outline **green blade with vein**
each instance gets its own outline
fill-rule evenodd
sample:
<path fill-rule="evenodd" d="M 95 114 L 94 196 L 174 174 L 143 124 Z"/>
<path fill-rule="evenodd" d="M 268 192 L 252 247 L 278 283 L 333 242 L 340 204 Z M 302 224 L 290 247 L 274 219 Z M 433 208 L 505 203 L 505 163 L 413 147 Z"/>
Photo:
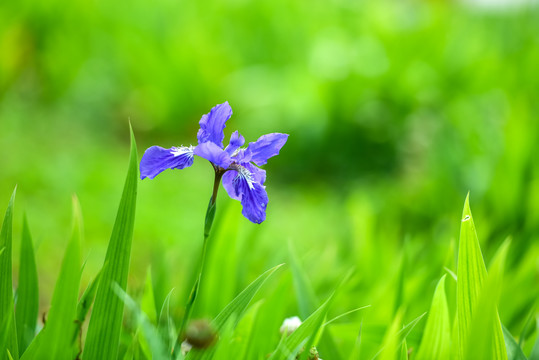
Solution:
<path fill-rule="evenodd" d="M 510 332 L 502 324 L 502 328 L 505 342 L 507 348 L 508 360 L 526 360 L 526 356 L 524 354 L 522 350 Z"/>
<path fill-rule="evenodd" d="M 507 353 L 500 321 L 497 310 L 497 302 L 500 296 L 506 257 L 509 246 L 509 241 L 505 241 L 502 245 L 493 259 L 479 297 L 477 305 L 473 313 L 464 359 L 507 359 Z"/>
<path fill-rule="evenodd" d="M 12 233 L 13 211 L 14 203 L 16 192 L 16 187 L 10 199 L 5 215 L 0 233 L 0 249 L 3 249 L 0 258 L 0 326 L 6 327 L 1 331 L 7 335 L 0 345 L 0 360 L 8 358 L 8 351 L 14 359 L 18 359 L 18 351 L 16 325 L 13 320 L 14 314 L 14 310 L 12 280 Z"/>
<path fill-rule="evenodd" d="M 20 255 L 19 285 L 17 292 L 17 301 L 15 317 L 16 321 L 18 343 L 19 347 L 19 354 L 23 354 L 35 335 L 39 305 L 38 278 L 36 265 L 33 245 L 26 215 L 23 216 L 23 224 Z"/>
<path fill-rule="evenodd" d="M 116 219 L 108 247 L 96 295 L 94 306 L 89 325 L 82 359 L 112 359 L 117 357 L 123 313 L 124 303 L 113 290 L 113 284 L 117 284 L 125 292 L 127 282 L 133 233 L 137 193 L 138 173 L 138 163 L 135 139 L 131 128 L 131 147 L 128 171 Z"/>
<path fill-rule="evenodd" d="M 417 360 L 440 359 L 448 359 L 451 349 L 451 326 L 449 318 L 449 312 L 446 298 L 445 287 L 445 281 L 446 275 L 444 275 L 437 284 L 432 301 L 426 325 L 424 330 L 420 348 L 416 358 Z"/>
<path fill-rule="evenodd" d="M 472 332 L 472 327 L 474 328 L 479 325 L 473 325 L 474 313 L 477 309 L 482 295 L 484 284 L 487 274 L 473 220 L 469 204 L 469 194 L 465 202 L 462 218 L 458 253 L 457 276 L 457 317 L 459 353 L 462 358 L 474 348 L 474 342 L 478 340 L 479 334 Z M 500 322 L 496 310 L 495 312 L 496 320 L 488 324 L 495 329 L 491 332 L 492 338 L 489 340 L 492 345 L 492 355 L 497 357 L 492 359 L 507 359 L 505 351 L 501 352 L 497 350 L 504 345 Z M 483 332 L 488 329 L 480 329 Z"/>
<path fill-rule="evenodd" d="M 80 281 L 80 274 L 81 262 L 80 247 L 82 227 L 82 219 L 80 211 L 80 207 L 77 199 L 73 196 L 73 215 L 74 223 L 72 235 L 67 246 L 52 297 L 51 304 L 46 324 L 40 333 L 30 345 L 23 355 L 21 359 L 44 359 L 48 358 L 52 359 L 67 360 L 72 359 L 72 355 L 74 351 L 74 346 L 73 339 L 71 335 L 77 326 L 75 321 Z"/>

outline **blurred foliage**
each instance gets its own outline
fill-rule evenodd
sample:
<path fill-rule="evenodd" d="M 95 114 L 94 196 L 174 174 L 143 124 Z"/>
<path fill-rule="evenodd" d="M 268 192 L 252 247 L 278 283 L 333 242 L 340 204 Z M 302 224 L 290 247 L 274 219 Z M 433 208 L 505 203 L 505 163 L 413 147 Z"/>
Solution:
<path fill-rule="evenodd" d="M 154 144 L 169 146 L 195 143 L 199 117 L 216 104 L 228 100 L 235 112 L 226 129 L 227 136 L 237 128 L 249 142 L 268 132 L 285 132 L 291 135 L 282 153 L 268 164 L 269 219 L 259 228 L 223 209 L 240 209 L 221 191 L 217 218 L 235 223 L 225 244 L 238 251 L 224 299 L 201 306 L 200 313 L 214 314 L 258 273 L 287 259 L 287 241 L 293 241 L 320 298 L 326 296 L 342 273 L 354 266 L 359 274 L 349 292 L 355 297 L 340 299 L 339 311 L 370 303 L 389 307 L 385 314 L 376 312 L 372 320 L 391 322 L 392 310 L 402 302 L 408 304 L 409 321 L 428 308 L 431 294 L 445 267 L 455 269 L 454 251 L 462 203 L 469 190 L 486 261 L 507 236 L 514 237 L 507 264 L 509 271 L 500 306 L 500 317 L 511 330 L 522 328 L 537 292 L 539 213 L 538 119 L 539 9 L 525 6 L 507 11 L 474 8 L 450 1 L 331 1 L 239 0 L 194 2 L 169 0 L 118 2 L 110 1 L 10 0 L 0 3 L 0 202 L 6 204 L 14 184 L 19 183 L 18 219 L 25 209 L 36 241 L 42 306 L 47 306 L 69 232 L 70 194 L 79 195 L 85 221 L 83 252 L 88 257 L 83 282 L 93 277 L 101 264 L 120 195 L 128 154 L 128 119 L 134 127 L 140 152 Z M 156 179 L 140 182 L 130 284 L 134 289 L 143 287 L 147 267 L 152 264 L 158 304 L 174 286 L 180 288 L 176 302 L 182 303 L 202 236 L 202 222 L 213 179 L 209 165 L 198 158 L 192 169 L 165 172 Z M 408 272 L 396 305 L 384 295 L 402 271 Z M 530 288 L 531 293 L 515 298 L 512 294 Z M 21 221 L 15 221 L 15 233 L 20 235 Z"/>

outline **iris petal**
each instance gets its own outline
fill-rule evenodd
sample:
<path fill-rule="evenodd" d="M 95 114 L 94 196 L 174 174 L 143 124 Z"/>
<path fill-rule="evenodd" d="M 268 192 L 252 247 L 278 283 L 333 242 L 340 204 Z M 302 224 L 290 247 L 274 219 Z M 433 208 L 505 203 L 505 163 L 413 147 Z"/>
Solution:
<path fill-rule="evenodd" d="M 227 193 L 232 199 L 239 200 L 241 198 L 239 194 L 237 194 L 233 184 L 234 179 L 237 175 L 237 171 L 231 170 L 225 173 L 222 178 L 222 182 L 223 186 Z"/>
<path fill-rule="evenodd" d="M 213 142 L 206 142 L 196 146 L 194 150 L 194 154 L 203 158 L 209 161 L 215 165 L 225 169 L 232 163 L 232 161 L 229 154 Z"/>
<path fill-rule="evenodd" d="M 234 131 L 231 135 L 230 141 L 228 146 L 224 149 L 231 157 L 235 151 L 239 148 L 244 145 L 245 141 L 244 136 L 240 135 L 238 131 Z"/>
<path fill-rule="evenodd" d="M 262 186 L 265 182 L 266 178 L 266 171 L 255 166 L 249 163 L 243 164 L 243 166 L 247 168 L 252 175 L 254 181 L 260 183 Z"/>
<path fill-rule="evenodd" d="M 253 175 L 245 168 L 239 168 L 236 176 L 233 181 L 233 185 L 236 193 L 240 195 L 240 199 L 242 206 L 242 214 L 253 223 L 260 224 L 266 219 L 266 209 L 268 202 L 268 197 L 264 186 L 254 180 Z"/>
<path fill-rule="evenodd" d="M 224 130 L 226 121 L 232 116 L 232 110 L 227 101 L 226 103 L 215 105 L 208 114 L 203 115 L 199 122 L 200 128 L 197 134 L 199 144 L 201 144 L 210 141 L 223 149 Z"/>
<path fill-rule="evenodd" d="M 148 178 L 152 179 L 166 169 L 181 169 L 189 167 L 193 164 L 193 147 L 173 147 L 169 150 L 159 146 L 152 146 L 145 151 L 140 162 L 140 173 L 141 179 Z"/>
<path fill-rule="evenodd" d="M 250 143 L 245 153 L 246 157 L 243 161 L 251 161 L 258 165 L 263 165 L 267 163 L 267 159 L 274 156 L 279 154 L 280 149 L 283 147 L 287 140 L 289 135 L 280 133 L 270 133 L 272 134 L 263 135 L 255 142 Z"/>

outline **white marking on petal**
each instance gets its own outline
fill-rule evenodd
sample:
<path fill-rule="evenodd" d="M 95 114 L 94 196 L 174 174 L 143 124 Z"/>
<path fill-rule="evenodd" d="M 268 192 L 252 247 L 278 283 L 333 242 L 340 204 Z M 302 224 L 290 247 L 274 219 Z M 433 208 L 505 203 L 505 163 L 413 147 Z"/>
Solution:
<path fill-rule="evenodd" d="M 254 183 L 253 176 L 245 167 L 238 165 L 236 166 L 237 174 L 238 172 L 237 178 L 240 177 L 244 179 L 247 183 L 250 189 L 253 190 L 254 188 L 253 181 Z"/>
<path fill-rule="evenodd" d="M 187 147 L 183 146 L 179 146 L 181 147 L 172 147 L 170 152 L 174 157 L 186 154 L 189 154 L 189 156 L 193 157 L 193 151 L 194 147 L 192 146 Z"/>

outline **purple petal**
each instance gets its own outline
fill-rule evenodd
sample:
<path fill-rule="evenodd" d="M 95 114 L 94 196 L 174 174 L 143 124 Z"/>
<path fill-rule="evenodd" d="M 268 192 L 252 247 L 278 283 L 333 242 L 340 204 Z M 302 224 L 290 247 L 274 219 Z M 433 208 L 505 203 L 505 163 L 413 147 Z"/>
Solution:
<path fill-rule="evenodd" d="M 238 131 L 235 131 L 235 132 L 231 134 L 229 145 L 226 147 L 225 152 L 226 150 L 231 157 L 235 151 L 239 148 L 244 145 L 245 141 L 244 136 L 240 135 Z"/>
<path fill-rule="evenodd" d="M 197 134 L 199 144 L 201 144 L 210 141 L 222 148 L 223 148 L 224 130 L 226 121 L 232 116 L 232 110 L 227 101 L 225 103 L 217 105 L 211 109 L 209 113 L 202 116 L 201 120 L 199 122 L 200 128 Z"/>
<path fill-rule="evenodd" d="M 236 194 L 240 194 L 240 200 L 243 208 L 241 213 L 253 223 L 261 224 L 266 218 L 266 213 L 265 213 L 268 202 L 268 197 L 264 186 L 254 180 L 253 175 L 245 168 L 239 167 L 236 175 L 234 178 L 232 183 Z"/>
<path fill-rule="evenodd" d="M 286 142 L 289 135 L 287 134 L 275 133 L 263 135 L 255 142 L 250 143 L 246 151 L 246 155 L 250 155 L 250 161 L 254 162 L 257 165 L 263 165 L 267 163 L 267 159 L 274 156 L 279 154 L 279 150 L 283 147 Z"/>
<path fill-rule="evenodd" d="M 191 166 L 193 163 L 193 147 L 173 147 L 169 150 L 159 146 L 152 146 L 146 150 L 141 159 L 140 164 L 140 173 L 141 179 L 148 178 L 152 179 L 166 169 L 182 169 Z"/>
<path fill-rule="evenodd" d="M 266 179 L 266 171 L 255 166 L 249 163 L 242 165 L 247 168 L 247 169 L 253 176 L 254 181 L 259 183 L 262 185 L 265 183 Z"/>
<path fill-rule="evenodd" d="M 233 184 L 234 179 L 237 175 L 237 172 L 234 170 L 230 170 L 225 173 L 222 178 L 222 182 L 223 186 L 227 193 L 231 198 L 236 200 L 240 200 L 240 195 L 236 193 L 236 191 Z"/>
<path fill-rule="evenodd" d="M 232 161 L 229 154 L 213 142 L 208 141 L 199 145 L 194 148 L 194 154 L 203 158 L 209 161 L 215 165 L 225 169 L 232 163 Z"/>
<path fill-rule="evenodd" d="M 230 170 L 225 173 L 222 178 L 222 182 L 223 186 L 228 194 L 231 198 L 239 201 L 241 197 L 239 193 L 236 193 L 236 189 L 234 185 L 234 180 L 238 173 L 236 170 Z M 262 185 L 265 183 L 266 177 L 266 171 L 255 166 L 249 163 L 244 163 L 246 164 L 242 164 L 250 173 L 254 181 Z"/>

